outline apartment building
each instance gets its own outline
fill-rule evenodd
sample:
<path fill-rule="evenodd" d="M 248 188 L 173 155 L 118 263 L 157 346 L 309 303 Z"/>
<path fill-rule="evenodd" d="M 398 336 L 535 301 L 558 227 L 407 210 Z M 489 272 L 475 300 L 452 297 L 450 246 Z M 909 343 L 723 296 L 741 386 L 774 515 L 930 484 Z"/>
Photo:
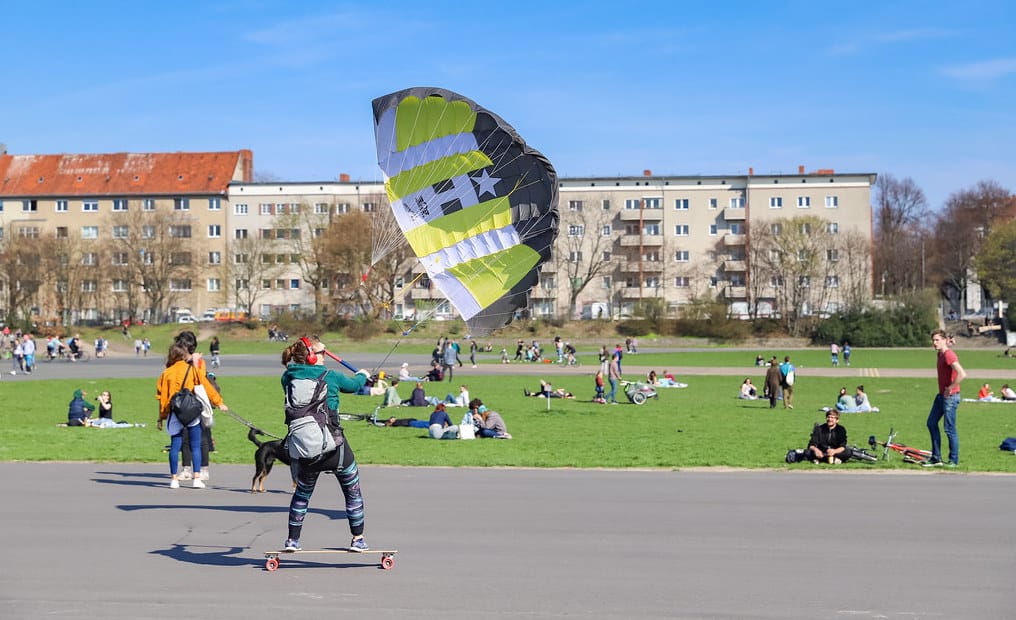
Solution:
<path fill-rule="evenodd" d="M 332 287 L 343 274 L 308 274 L 305 258 L 313 239 L 323 234 L 334 219 L 355 211 L 380 214 L 387 206 L 383 184 L 352 181 L 254 183 L 251 151 L 208 153 L 0 156 L 0 232 L 7 246 L 59 241 L 82 269 L 39 276 L 31 312 L 47 320 L 116 320 L 129 316 L 163 320 L 175 309 L 229 308 L 267 317 L 281 312 L 344 311 L 332 298 Z M 708 296 L 724 301 L 735 316 L 767 315 L 791 308 L 802 314 L 832 312 L 852 299 L 871 299 L 871 173 L 836 174 L 833 170 L 804 171 L 793 174 L 709 176 L 656 176 L 560 178 L 560 228 L 553 254 L 530 298 L 533 316 L 623 316 L 634 313 L 639 302 L 656 297 L 672 312 L 692 300 Z M 412 316 L 421 307 L 447 314 L 454 312 L 412 260 L 395 279 L 394 298 L 387 309 L 392 316 Z M 782 237 L 808 238 L 820 247 L 774 243 Z M 157 308 L 150 293 L 161 278 L 164 294 Z M 12 286 L 10 268 L 0 286 Z"/>

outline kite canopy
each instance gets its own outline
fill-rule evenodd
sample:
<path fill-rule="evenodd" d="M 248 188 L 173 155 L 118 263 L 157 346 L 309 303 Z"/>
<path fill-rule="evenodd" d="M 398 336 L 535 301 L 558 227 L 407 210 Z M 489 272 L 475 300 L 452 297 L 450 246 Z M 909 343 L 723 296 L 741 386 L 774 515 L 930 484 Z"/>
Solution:
<path fill-rule="evenodd" d="M 527 146 L 516 130 L 498 116 L 459 94 L 438 88 L 414 87 L 373 100 L 378 162 L 386 178 L 385 185 L 395 219 L 431 279 L 465 319 L 472 333 L 487 333 L 510 322 L 517 311 L 528 307 L 529 291 L 537 284 L 541 265 L 549 259 L 558 228 L 557 177 L 552 165 L 541 153 Z"/>

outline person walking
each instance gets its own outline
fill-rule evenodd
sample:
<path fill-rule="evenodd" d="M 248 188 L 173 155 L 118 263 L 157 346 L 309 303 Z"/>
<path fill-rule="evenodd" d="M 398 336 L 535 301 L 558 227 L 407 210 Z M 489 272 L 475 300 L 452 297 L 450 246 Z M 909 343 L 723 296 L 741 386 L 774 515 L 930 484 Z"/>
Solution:
<path fill-rule="evenodd" d="M 781 373 L 775 357 L 770 362 L 769 367 L 766 373 L 764 381 L 764 389 L 770 405 L 770 409 L 776 409 L 776 401 L 778 397 L 781 383 Z"/>
<path fill-rule="evenodd" d="M 608 370 L 608 380 L 611 387 L 606 397 L 606 401 L 611 404 L 617 404 L 616 395 L 618 384 L 622 377 L 620 367 L 620 359 L 619 355 L 614 355 L 609 363 Z"/>
<path fill-rule="evenodd" d="M 335 441 L 336 448 L 317 457 L 293 459 L 292 469 L 296 485 L 290 504 L 288 516 L 288 537 L 284 545 L 285 551 L 298 551 L 305 516 L 320 473 L 330 473 L 336 477 L 345 500 L 345 512 L 352 538 L 348 550 L 360 552 L 369 550 L 363 536 L 364 526 L 364 504 L 361 492 L 358 468 L 353 452 L 346 439 L 338 418 L 340 392 L 355 394 L 366 384 L 369 373 L 362 369 L 350 378 L 324 367 L 324 346 L 321 342 L 302 337 L 282 351 L 281 362 L 286 369 L 282 375 L 281 380 L 287 403 L 287 424 L 291 421 L 289 413 L 306 407 L 299 400 L 311 401 L 312 397 L 306 387 L 307 382 L 316 384 L 319 379 L 325 382 L 327 391 L 322 408 L 315 410 L 326 419 L 327 428 Z"/>
<path fill-rule="evenodd" d="M 937 353 L 937 372 L 938 390 L 927 420 L 931 441 L 931 458 L 921 465 L 927 467 L 942 466 L 941 449 L 941 434 L 939 428 L 939 421 L 944 419 L 943 426 L 948 440 L 949 454 L 948 452 L 949 467 L 957 467 L 959 457 L 959 440 L 956 425 L 957 410 L 961 399 L 960 392 L 960 383 L 967 376 L 960 362 L 957 355 L 950 347 L 950 336 L 943 330 L 939 329 L 932 332 L 932 344 Z"/>
<path fill-rule="evenodd" d="M 796 378 L 796 369 L 790 360 L 790 355 L 784 357 L 784 362 L 779 366 L 780 372 L 780 386 L 783 390 L 783 405 L 785 409 L 793 409 L 793 401 L 794 385 Z"/>

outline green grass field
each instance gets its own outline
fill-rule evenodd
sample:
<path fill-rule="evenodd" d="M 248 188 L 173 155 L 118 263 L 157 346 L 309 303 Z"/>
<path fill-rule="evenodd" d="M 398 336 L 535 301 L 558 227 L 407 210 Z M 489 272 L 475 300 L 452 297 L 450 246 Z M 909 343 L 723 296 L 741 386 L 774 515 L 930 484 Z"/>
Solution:
<path fill-rule="evenodd" d="M 536 388 L 538 376 L 469 376 L 469 392 L 503 414 L 514 440 L 438 441 L 427 439 L 424 429 L 375 427 L 363 422 L 345 422 L 348 438 L 361 463 L 402 465 L 615 468 L 673 468 L 719 466 L 752 468 L 775 467 L 816 468 L 811 464 L 787 466 L 782 459 L 788 449 L 805 447 L 812 425 L 824 419 L 820 406 L 831 405 L 841 384 L 852 388 L 858 378 L 798 376 L 794 410 L 769 409 L 767 401 L 743 401 L 735 398 L 740 377 L 694 376 L 684 379 L 691 385 L 685 389 L 660 389 L 660 398 L 638 406 L 626 402 L 612 407 L 592 403 L 592 366 L 578 369 L 574 377 L 556 377 L 555 385 L 576 393 L 577 400 L 546 400 L 523 397 L 523 387 Z M 163 462 L 169 436 L 155 428 L 154 379 L 58 380 L 0 384 L 6 405 L 0 413 L 0 460 Z M 892 426 L 899 432 L 898 441 L 927 449 L 929 442 L 925 421 L 936 388 L 932 379 L 863 379 L 873 404 L 881 408 L 881 413 L 844 414 L 840 422 L 847 428 L 851 442 L 865 447 L 869 434 L 884 439 Z M 965 403 L 960 404 L 961 471 L 1016 472 L 1016 457 L 997 448 L 1004 437 L 1016 435 L 1016 405 Z M 274 435 L 283 435 L 280 381 L 274 377 L 220 377 L 224 398 L 235 413 Z M 71 394 L 81 386 L 91 398 L 106 388 L 113 393 L 115 418 L 147 423 L 147 428 L 114 429 L 62 428 Z M 252 463 L 253 447 L 246 438 L 248 427 L 218 411 L 215 435 L 218 449 L 211 459 L 215 463 Z M 369 414 L 381 398 L 342 395 L 342 411 Z M 382 414 L 427 419 L 430 409 L 404 407 L 382 410 Z M 894 456 L 878 465 L 849 464 L 850 468 L 914 468 Z M 441 397 L 457 389 L 458 383 L 427 384 L 428 394 Z M 968 369 L 965 394 L 970 397 L 981 382 L 975 369 Z M 680 358 L 725 356 L 727 352 L 676 354 Z M 926 365 L 931 352 L 919 352 L 920 366 Z M 462 408 L 450 408 L 452 420 L 462 417 Z M 746 374 L 760 379 L 760 373 L 748 368 Z"/>

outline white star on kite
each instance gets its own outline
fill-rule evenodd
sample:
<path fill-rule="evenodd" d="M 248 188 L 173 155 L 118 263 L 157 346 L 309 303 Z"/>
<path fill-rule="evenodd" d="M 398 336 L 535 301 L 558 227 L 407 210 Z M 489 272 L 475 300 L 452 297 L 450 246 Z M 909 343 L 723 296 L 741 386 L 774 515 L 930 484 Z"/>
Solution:
<path fill-rule="evenodd" d="M 478 197 L 482 198 L 484 194 L 489 193 L 496 198 L 497 194 L 494 187 L 501 179 L 497 177 L 490 177 L 486 169 L 484 169 L 480 177 L 472 177 L 472 180 L 478 185 Z"/>

